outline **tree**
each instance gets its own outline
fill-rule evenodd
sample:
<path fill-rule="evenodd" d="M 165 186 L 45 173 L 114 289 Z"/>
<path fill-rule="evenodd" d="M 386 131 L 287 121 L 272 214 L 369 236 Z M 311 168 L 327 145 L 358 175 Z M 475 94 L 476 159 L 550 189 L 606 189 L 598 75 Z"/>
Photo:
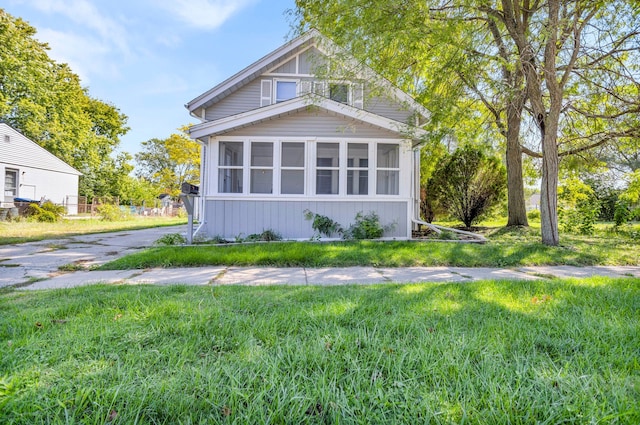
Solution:
<path fill-rule="evenodd" d="M 176 197 L 180 192 L 180 186 L 183 182 L 198 183 L 200 174 L 200 145 L 189 137 L 186 133 L 188 126 L 180 127 L 180 133 L 171 135 L 165 139 L 151 139 L 142 143 L 143 150 L 135 155 L 138 168 L 137 175 L 161 187 L 164 192 Z"/>
<path fill-rule="evenodd" d="M 526 100 L 522 69 L 511 65 L 517 53 L 513 44 L 505 40 L 495 19 L 481 14 L 475 17 L 444 16 L 432 8 L 439 3 L 421 1 L 389 2 L 385 0 L 298 0 L 296 14 L 303 28 L 315 27 L 346 48 L 353 55 L 412 95 L 431 112 L 428 128 L 434 138 L 454 139 L 458 144 L 479 143 L 490 145 L 501 136 L 504 144 L 508 181 L 508 226 L 528 225 L 524 194 L 522 151 L 520 147 L 521 119 Z"/>
<path fill-rule="evenodd" d="M 538 143 L 532 140 L 521 140 L 519 150 L 510 137 L 507 142 L 507 152 L 520 156 L 519 151 L 542 159 L 541 208 L 542 242 L 553 246 L 559 244 L 557 196 L 559 163 L 564 156 L 580 154 L 618 139 L 638 136 L 637 114 L 640 110 L 638 77 L 640 63 L 638 42 L 640 24 L 638 4 L 621 0 L 609 2 L 586 0 L 563 1 L 557 0 L 506 0 L 491 2 L 470 0 L 465 2 L 407 1 L 390 5 L 384 19 L 362 19 L 370 8 L 384 7 L 383 2 L 375 0 L 297 0 L 297 5 L 304 23 L 314 25 L 346 41 L 345 45 L 377 45 L 377 50 L 365 50 L 370 59 L 385 51 L 382 44 L 394 36 L 386 30 L 395 26 L 399 31 L 401 40 L 411 40 L 405 45 L 418 63 L 430 54 L 434 56 L 428 63 L 448 57 L 447 53 L 441 55 L 443 48 L 463 51 L 462 61 L 444 61 L 449 75 L 475 75 L 466 85 L 480 99 L 489 99 L 497 92 L 503 91 L 508 95 L 498 98 L 496 103 L 483 100 L 486 106 L 507 102 L 499 109 L 513 112 L 507 115 L 507 122 L 532 122 L 538 133 Z M 515 79 L 503 81 L 475 79 L 476 75 L 484 75 L 497 63 Z M 407 58 L 392 42 L 387 49 L 400 57 Z M 480 65 L 476 74 L 466 74 L 474 63 Z M 518 114 L 521 103 L 530 118 Z M 429 49 L 440 41 L 444 47 Z M 428 69 L 422 75 L 430 76 L 434 71 Z M 355 20 L 346 17 L 350 12 L 355 16 Z M 508 134 L 515 137 L 515 129 Z M 434 87 L 426 86 L 427 93 Z M 405 32 L 400 23 L 408 28 Z"/>
<path fill-rule="evenodd" d="M 48 57 L 48 45 L 35 40 L 36 30 L 23 20 L 12 16 L 0 8 L 0 118 L 46 149 L 83 173 L 80 182 L 80 194 L 89 196 L 96 195 L 102 196 L 113 190 L 114 180 L 103 180 L 99 175 L 119 160 L 111 157 L 119 143 L 119 138 L 129 130 L 126 126 L 127 117 L 114 106 L 91 97 L 87 89 L 82 87 L 78 76 L 65 64 L 59 64 Z"/>
<path fill-rule="evenodd" d="M 479 147 L 467 146 L 457 149 L 454 153 L 443 158 L 440 162 L 428 185 L 428 191 L 449 213 L 463 222 L 467 228 L 488 213 L 492 207 L 498 203 L 504 195 L 506 187 L 506 170 L 497 158 L 485 155 Z"/>

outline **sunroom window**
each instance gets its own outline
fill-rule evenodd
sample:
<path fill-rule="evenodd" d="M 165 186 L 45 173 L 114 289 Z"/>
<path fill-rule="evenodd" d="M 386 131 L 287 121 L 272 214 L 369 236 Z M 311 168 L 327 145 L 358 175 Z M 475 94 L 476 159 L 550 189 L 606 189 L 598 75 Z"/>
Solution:
<path fill-rule="evenodd" d="M 317 143 L 316 168 L 316 194 L 338 194 L 339 192 L 339 143 Z"/>
<path fill-rule="evenodd" d="M 368 195 L 368 151 L 369 145 L 366 143 L 349 143 L 347 149 L 347 195 Z"/>
<path fill-rule="evenodd" d="M 297 91 L 297 85 L 296 81 L 276 81 L 276 94 L 275 98 L 276 102 L 281 102 L 292 99 L 296 97 Z"/>
<path fill-rule="evenodd" d="M 218 190 L 219 193 L 243 193 L 243 142 L 220 142 L 219 147 L 219 159 Z"/>
<path fill-rule="evenodd" d="M 399 195 L 399 145 L 395 144 L 377 144 L 377 186 L 376 193 L 379 195 Z"/>
<path fill-rule="evenodd" d="M 283 142 L 281 146 L 281 194 L 304 194 L 305 180 L 305 171 L 304 167 L 305 163 L 305 144 L 301 142 Z"/>
<path fill-rule="evenodd" d="M 273 192 L 273 142 L 251 142 L 251 168 L 250 172 L 251 186 L 251 193 L 256 193 L 261 194 Z"/>

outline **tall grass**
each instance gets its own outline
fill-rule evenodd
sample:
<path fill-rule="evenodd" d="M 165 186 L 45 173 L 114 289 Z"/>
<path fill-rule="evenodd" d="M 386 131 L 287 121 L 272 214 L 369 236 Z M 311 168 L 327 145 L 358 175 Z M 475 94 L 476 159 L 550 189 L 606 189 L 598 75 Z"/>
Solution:
<path fill-rule="evenodd" d="M 395 424 L 598 423 L 640 424 L 640 280 L 594 278 L 581 280 L 475 282 L 466 284 L 440 284 L 325 287 L 194 287 L 97 286 L 46 292 L 4 291 L 0 297 L 0 423 L 24 424 L 47 423 L 129 424 L 222 423 L 381 423 Z"/>

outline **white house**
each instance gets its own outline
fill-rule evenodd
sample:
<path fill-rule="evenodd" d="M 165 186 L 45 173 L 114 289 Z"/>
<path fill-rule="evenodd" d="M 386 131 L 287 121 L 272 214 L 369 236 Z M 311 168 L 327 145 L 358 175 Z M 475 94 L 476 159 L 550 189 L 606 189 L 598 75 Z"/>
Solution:
<path fill-rule="evenodd" d="M 62 204 L 68 207 L 67 214 L 77 214 L 78 183 L 80 172 L 23 135 L 5 123 L 0 123 L 0 171 L 3 175 L 1 207 L 12 207 L 14 198 L 22 198 L 38 200 L 45 198 L 56 204 Z"/>
<path fill-rule="evenodd" d="M 408 95 L 368 69 L 356 68 L 350 60 L 338 55 L 339 49 L 317 31 L 313 30 L 285 44 L 185 105 L 192 116 L 202 121 L 190 129 L 190 136 L 202 144 L 201 209 L 199 233 L 231 239 L 270 229 L 289 239 L 307 239 L 313 235 L 312 223 L 304 218 L 305 209 L 328 217 L 344 226 L 352 224 L 357 213 L 377 212 L 382 225 L 394 224 L 383 237 L 401 239 L 410 238 L 415 219 L 419 218 L 419 142 L 425 132 L 418 127 L 428 119 L 428 112 Z"/>

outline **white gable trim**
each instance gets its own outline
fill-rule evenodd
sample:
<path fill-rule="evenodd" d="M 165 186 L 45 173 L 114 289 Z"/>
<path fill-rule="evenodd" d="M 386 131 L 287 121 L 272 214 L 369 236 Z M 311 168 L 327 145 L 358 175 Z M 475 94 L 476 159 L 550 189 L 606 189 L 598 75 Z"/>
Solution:
<path fill-rule="evenodd" d="M 217 120 L 196 125 L 190 128 L 189 132 L 192 138 L 197 139 L 224 133 L 240 128 L 293 113 L 306 108 L 315 107 L 372 125 L 397 133 L 403 138 L 414 138 L 424 135 L 425 131 L 394 120 L 337 102 L 324 97 L 312 94 L 308 94 L 290 100 Z"/>

